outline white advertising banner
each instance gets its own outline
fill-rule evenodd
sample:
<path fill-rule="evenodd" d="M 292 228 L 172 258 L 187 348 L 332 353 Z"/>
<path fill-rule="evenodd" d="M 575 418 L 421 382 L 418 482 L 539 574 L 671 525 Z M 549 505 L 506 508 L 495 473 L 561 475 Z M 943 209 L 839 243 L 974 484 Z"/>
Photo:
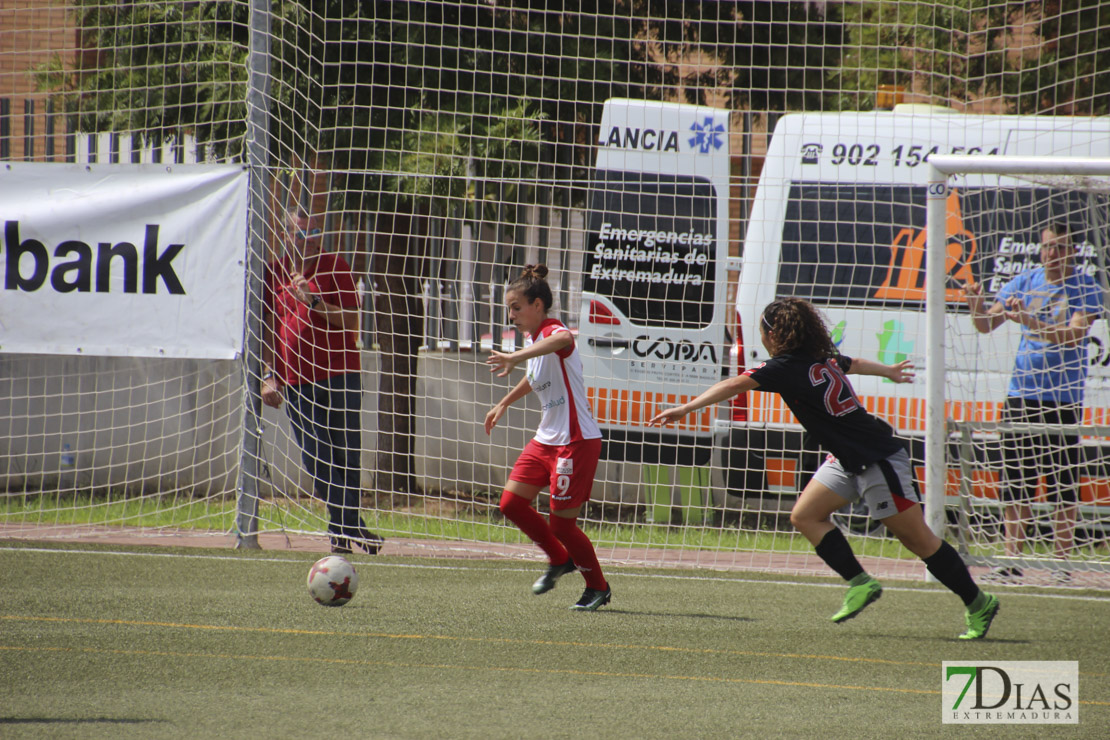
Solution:
<path fill-rule="evenodd" d="M 231 359 L 241 354 L 245 291 L 248 176 L 241 165 L 90 164 L 14 163 L 0 164 L 0 353 Z"/>

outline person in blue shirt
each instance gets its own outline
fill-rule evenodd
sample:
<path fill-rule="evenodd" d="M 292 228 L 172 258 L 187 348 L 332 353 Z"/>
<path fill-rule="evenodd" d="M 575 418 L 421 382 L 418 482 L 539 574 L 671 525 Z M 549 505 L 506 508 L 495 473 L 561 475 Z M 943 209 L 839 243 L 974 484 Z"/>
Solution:
<path fill-rule="evenodd" d="M 1082 404 L 1088 369 L 1087 336 L 1093 322 L 1103 313 L 1103 292 L 1097 280 L 1075 265 L 1075 250 L 1067 224 L 1055 223 L 1041 231 L 1040 266 L 1017 275 L 998 292 L 995 300 L 988 308 L 980 287 L 972 282 L 965 285 L 965 293 L 975 329 L 985 335 L 1010 320 L 1021 326 L 1021 336 L 1001 420 L 1005 422 L 1072 427 L 1076 431 L 1005 431 L 1000 434 L 1003 460 L 1001 497 L 1004 502 L 1004 553 L 1010 557 L 1021 556 L 1031 515 L 1030 501 L 1036 496 L 1039 480 L 1044 475 L 1050 499 L 1058 505 L 1054 514 L 1054 547 L 1056 556 L 1065 560 L 1072 549 L 1077 508 L 1080 455 L 1078 426 L 1082 419 Z M 1024 576 L 1017 566 L 1001 566 L 987 575 L 989 580 L 1017 582 Z M 1071 576 L 1064 570 L 1056 571 L 1057 580 L 1067 583 Z"/>

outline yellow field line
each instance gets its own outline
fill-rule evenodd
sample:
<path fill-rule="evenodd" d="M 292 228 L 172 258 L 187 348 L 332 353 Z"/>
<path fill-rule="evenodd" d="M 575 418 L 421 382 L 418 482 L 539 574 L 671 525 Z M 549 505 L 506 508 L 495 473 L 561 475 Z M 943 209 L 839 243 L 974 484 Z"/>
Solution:
<path fill-rule="evenodd" d="M 920 689 L 834 684 L 766 679 L 755 679 L 702 676 L 560 669 L 431 663 L 415 663 L 336 658 L 276 656 L 220 653 L 197 653 L 173 651 L 156 651 L 88 648 L 26 647 L 0 645 L 0 651 L 8 651 L 29 653 L 42 652 L 119 655 L 145 657 L 196 658 L 211 658 L 233 660 L 312 663 L 416 669 L 486 671 L 551 675 L 558 675 L 707 682 L 711 683 L 757 685 L 929 695 L 939 695 L 942 691 Z M 1079 704 L 1110 707 L 1110 702 L 1079 700 Z"/>
<path fill-rule="evenodd" d="M 415 663 L 337 658 L 276 656 L 220 653 L 195 653 L 172 651 L 151 651 L 114 649 L 0 646 L 0 651 L 7 651 L 31 653 L 40 652 L 98 654 L 150 657 L 191 658 L 210 658 L 238 660 L 315 663 L 368 666 L 381 666 L 406 669 L 422 668 L 438 670 L 449 669 L 519 673 L 585 676 L 610 678 L 662 679 L 667 680 L 713 682 L 728 684 L 747 684 L 919 694 L 931 695 L 942 693 L 935 690 L 828 684 L 774 680 L 639 673 L 540 668 L 428 663 Z"/>
<path fill-rule="evenodd" d="M 174 629 L 209 630 L 236 632 L 258 632 L 267 635 L 304 635 L 334 637 L 357 637 L 396 640 L 435 640 L 485 643 L 489 645 L 514 645 L 626 650 L 644 650 L 662 652 L 689 653 L 696 655 L 735 656 L 753 658 L 777 658 L 795 660 L 828 660 L 886 666 L 919 666 L 929 668 L 939 668 L 941 663 L 910 660 L 888 660 L 884 658 L 863 658 L 848 656 L 830 656 L 799 652 L 759 652 L 752 650 L 722 650 L 714 648 L 684 648 L 661 645 L 627 645 L 613 642 L 586 642 L 566 640 L 528 640 L 499 637 L 467 637 L 448 635 L 406 635 L 388 632 L 339 632 L 331 630 L 298 629 L 283 627 L 245 627 L 233 625 L 192 625 L 175 622 L 122 619 L 80 619 L 68 617 L 45 617 L 10 615 L 0 615 L 0 620 L 39 622 L 55 622 L 59 624 L 96 625 L 118 625 L 132 627 L 162 627 Z M 1103 673 L 1080 672 L 1080 676 L 1101 677 Z M 1108 706 L 1110 702 L 1091 702 Z"/>
<path fill-rule="evenodd" d="M 192 630 L 206 630 L 251 633 L 361 637 L 401 640 L 433 640 L 496 644 L 513 644 L 526 645 L 652 651 L 712 655 L 834 661 L 901 666 L 941 667 L 939 662 L 900 661 L 872 658 L 811 654 L 762 652 L 632 644 L 594 643 L 575 641 L 529 640 L 510 638 L 364 632 L 342 632 L 288 628 L 258 627 L 248 627 L 233 625 L 206 625 L 152 621 L 9 615 L 0 615 L 0 620 L 14 621 L 158 627 Z"/>

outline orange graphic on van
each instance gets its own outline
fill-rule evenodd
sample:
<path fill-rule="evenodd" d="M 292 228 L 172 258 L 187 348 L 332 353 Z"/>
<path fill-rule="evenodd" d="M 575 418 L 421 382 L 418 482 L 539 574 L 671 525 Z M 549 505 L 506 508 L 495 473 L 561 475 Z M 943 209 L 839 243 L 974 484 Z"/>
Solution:
<path fill-rule="evenodd" d="M 884 300 L 925 301 L 925 264 L 926 230 L 906 227 L 896 233 L 891 243 L 891 256 L 886 277 L 882 284 L 876 288 L 874 298 Z M 953 188 L 947 199 L 946 232 L 948 236 L 946 263 L 947 278 L 945 294 L 947 302 L 959 302 L 963 300 L 962 284 L 972 280 L 971 263 L 977 248 L 975 236 L 964 227 L 958 192 Z"/>
<path fill-rule="evenodd" d="M 679 394 L 600 387 L 587 387 L 586 392 L 589 403 L 597 422 L 602 425 L 647 426 L 647 421 L 662 410 L 686 403 L 698 394 Z M 672 426 L 676 431 L 711 432 L 716 414 L 716 406 L 708 406 L 697 412 L 688 415 Z"/>

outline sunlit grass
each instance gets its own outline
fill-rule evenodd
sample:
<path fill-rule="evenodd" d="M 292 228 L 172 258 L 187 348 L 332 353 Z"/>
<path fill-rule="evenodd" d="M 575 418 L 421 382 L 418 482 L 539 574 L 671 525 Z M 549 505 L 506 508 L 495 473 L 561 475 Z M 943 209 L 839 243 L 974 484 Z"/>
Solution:
<path fill-rule="evenodd" d="M 30 526 L 127 528 L 192 531 L 199 533 L 227 533 L 235 531 L 236 509 L 234 498 L 223 496 L 199 499 L 183 495 L 138 496 L 112 492 L 95 494 L 68 492 L 0 495 L 0 524 Z M 584 521 L 580 524 L 597 546 L 730 552 L 812 553 L 812 546 L 800 535 L 786 527 L 757 529 L 733 526 L 656 524 L 633 521 L 611 522 Z M 396 510 L 366 509 L 363 514 L 368 527 L 384 535 L 446 541 L 526 545 L 530 540 L 491 506 L 462 507 L 441 514 L 421 508 Z M 314 499 L 296 499 L 261 499 L 258 511 L 258 531 L 323 534 L 328 526 L 324 504 Z M 853 550 L 860 556 L 907 559 L 915 557 L 890 536 L 851 536 Z M 1075 558 L 1103 560 L 1110 556 L 1110 549 L 1104 541 L 1083 543 L 1074 554 Z M 999 556 L 1002 542 L 979 535 L 968 550 L 975 556 Z M 1052 555 L 1051 542 L 1030 541 L 1030 555 Z"/>
<path fill-rule="evenodd" d="M 41 493 L 37 494 L 6 494 L 0 497 L 0 523 L 53 526 L 107 526 L 157 528 L 178 528 L 216 531 L 229 530 L 234 521 L 234 503 L 211 499 L 194 499 L 189 497 L 159 496 L 136 497 L 110 493 L 97 495 L 64 493 Z"/>
<path fill-rule="evenodd" d="M 140 497 L 111 493 L 104 494 L 40 493 L 0 495 L 0 520 L 1 524 L 118 527 L 206 532 L 232 532 L 235 527 L 236 509 L 234 500 L 223 496 L 200 500 L 166 495 Z M 582 521 L 582 528 L 598 546 L 726 551 L 811 552 L 808 542 L 793 532 L 744 530 L 735 527 L 666 525 L 636 522 L 604 523 Z M 363 510 L 364 519 L 371 529 L 383 534 L 435 540 L 527 544 L 528 538 L 492 508 L 478 511 L 458 510 L 445 517 L 418 511 Z M 327 516 L 323 504 L 313 499 L 282 499 L 259 501 L 259 531 L 325 533 Z M 909 555 L 891 539 L 854 538 L 859 553 L 897 558 Z"/>

